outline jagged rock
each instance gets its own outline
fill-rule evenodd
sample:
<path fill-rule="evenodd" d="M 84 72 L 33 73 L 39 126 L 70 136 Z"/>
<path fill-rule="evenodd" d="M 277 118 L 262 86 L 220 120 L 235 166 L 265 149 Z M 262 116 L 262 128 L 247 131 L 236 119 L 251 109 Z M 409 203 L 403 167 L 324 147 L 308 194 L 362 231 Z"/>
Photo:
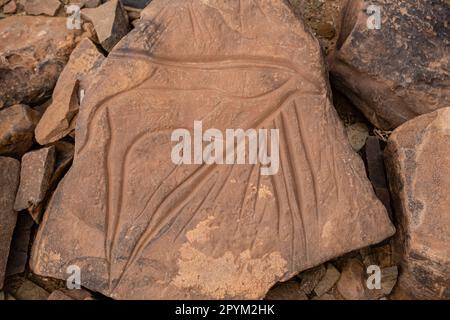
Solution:
<path fill-rule="evenodd" d="M 6 14 L 12 14 L 16 13 L 17 9 L 17 5 L 15 1 L 13 0 L 11 1 L 9 1 L 3 8 L 3 12 Z"/>
<path fill-rule="evenodd" d="M 0 20 L 0 67 L 0 108 L 22 103 L 32 106 L 45 102 L 49 97 L 64 66 L 68 59 L 71 52 L 75 46 L 77 32 L 66 28 L 66 18 L 61 18 L 21 16 L 12 16 Z"/>
<path fill-rule="evenodd" d="M 307 294 L 311 294 L 317 285 L 324 276 L 326 274 L 326 270 L 327 270 L 323 264 L 322 265 L 306 271 L 300 276 L 302 277 L 301 284 L 301 289 Z"/>
<path fill-rule="evenodd" d="M 104 57 L 89 39 L 83 39 L 71 54 L 69 61 L 62 72 L 59 78 L 54 91 L 52 102 L 43 115 L 36 128 L 35 133 L 37 142 L 44 145 L 57 141 L 69 134 L 75 128 L 76 120 L 80 103 L 80 92 L 86 92 L 89 83 L 88 79 L 90 74 L 100 66 L 104 59 Z"/>
<path fill-rule="evenodd" d="M 325 275 L 322 278 L 319 282 L 315 287 L 314 289 L 314 293 L 319 297 L 320 297 L 329 291 L 336 283 L 339 279 L 340 277 L 340 273 L 330 262 L 327 266 Z"/>
<path fill-rule="evenodd" d="M 389 140 L 385 153 L 388 171 L 389 182 L 395 206 L 396 218 L 399 230 L 394 247 L 394 258 L 400 265 L 401 270 L 398 284 L 407 292 L 421 299 L 450 299 L 449 281 L 450 267 L 450 229 L 448 228 L 450 201 L 449 193 L 450 187 L 450 108 L 444 108 L 429 114 L 421 116 L 409 121 L 394 131 Z"/>
<path fill-rule="evenodd" d="M 55 158 L 55 146 L 50 146 L 52 147 L 45 148 L 25 154 L 22 159 L 21 176 L 19 189 L 16 198 L 14 208 L 17 211 L 28 209 L 31 209 L 39 205 L 44 199 L 50 183 L 54 168 Z"/>
<path fill-rule="evenodd" d="M 382 276 L 381 283 L 381 291 L 383 295 L 390 295 L 397 282 L 398 276 L 398 267 L 396 266 L 391 266 L 393 267 L 383 268 L 381 271 Z"/>
<path fill-rule="evenodd" d="M 5 109 L 0 110 L 0 155 L 20 157 L 21 156 L 30 149 L 33 144 L 34 138 L 34 131 L 41 115 L 36 111 L 25 105 L 16 105 Z"/>
<path fill-rule="evenodd" d="M 96 8 L 91 8 L 81 9 L 82 17 L 88 21 L 93 23 L 96 32 L 100 43 L 105 50 L 110 51 L 129 31 L 128 16 L 119 0 L 111 0 Z"/>
<path fill-rule="evenodd" d="M 58 0 L 25 0 L 24 8 L 26 13 L 29 15 L 40 15 L 55 16 L 58 11 L 61 7 L 62 3 Z"/>
<path fill-rule="evenodd" d="M 289 280 L 296 274 L 342 254 L 383 240 L 394 232 L 383 205 L 378 201 L 366 176 L 362 160 L 351 148 L 332 104 L 319 45 L 283 1 L 208 1 L 154 0 L 143 12 L 138 27 L 118 44 L 103 63 L 90 92 L 84 99 L 77 123 L 75 159 L 73 165 L 58 187 L 50 202 L 33 247 L 31 266 L 34 273 L 63 279 L 67 278 L 66 267 L 69 262 L 82 268 L 82 286 L 114 298 L 140 299 L 147 298 L 262 298 L 275 283 Z M 194 165 L 173 163 L 171 156 L 175 144 L 170 140 L 174 129 L 187 128 L 191 134 L 195 120 L 203 120 L 203 128 L 266 128 L 279 130 L 281 163 L 279 168 L 266 177 L 262 163 L 241 165 Z"/>
<path fill-rule="evenodd" d="M 331 60 L 332 81 L 341 92 L 345 93 L 376 127 L 389 131 L 410 119 L 437 109 L 450 106 L 450 81 L 447 69 L 450 62 L 448 51 L 450 27 L 448 23 L 450 16 L 450 3 L 445 0 L 430 1 L 426 0 L 407 0 L 403 1 L 387 0 L 350 0 L 343 16 L 343 25 L 336 51 Z M 376 12 L 371 17 L 368 13 L 369 6 L 377 6 L 380 10 L 381 30 L 367 28 L 377 14 Z"/>
<path fill-rule="evenodd" d="M 363 148 L 366 143 L 367 139 L 369 136 L 369 134 L 367 126 L 363 123 L 356 123 L 346 127 L 347 136 L 352 147 L 355 151 L 359 151 Z"/>
<path fill-rule="evenodd" d="M 363 264 L 359 260 L 355 259 L 349 259 L 345 264 L 342 270 L 341 275 L 337 283 L 336 287 L 339 293 L 347 300 L 369 300 L 368 289 L 366 283 L 366 273 Z"/>
<path fill-rule="evenodd" d="M 303 290 L 302 290 L 299 281 L 291 280 L 286 282 L 277 284 L 272 288 L 270 289 L 265 298 L 267 300 L 308 300 L 308 298 Z"/>
<path fill-rule="evenodd" d="M 13 209 L 14 201 L 19 183 L 20 169 L 20 162 L 14 159 L 5 157 L 0 157 L 0 289 L 2 289 L 5 275 L 10 248 L 10 245 L 17 219 L 17 214 Z"/>

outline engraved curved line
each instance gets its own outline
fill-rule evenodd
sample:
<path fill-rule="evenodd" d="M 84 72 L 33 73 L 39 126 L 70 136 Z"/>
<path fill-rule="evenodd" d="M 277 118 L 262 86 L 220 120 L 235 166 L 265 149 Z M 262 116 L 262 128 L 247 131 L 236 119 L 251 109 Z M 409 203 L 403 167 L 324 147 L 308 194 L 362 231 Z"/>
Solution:
<path fill-rule="evenodd" d="M 142 133 L 135 138 L 135 142 L 129 145 L 126 149 L 123 157 L 125 161 L 121 161 L 120 171 L 118 175 L 119 179 L 116 184 L 118 189 L 116 193 L 117 199 L 115 204 L 112 203 L 111 196 L 113 190 L 109 190 L 109 204 L 107 212 L 107 215 L 112 222 L 112 229 L 108 228 L 107 239 L 111 240 L 110 241 L 110 259 L 112 262 L 115 247 L 119 234 L 119 230 L 120 222 L 122 214 L 122 205 L 124 185 L 127 180 L 126 177 L 126 169 L 128 166 L 130 156 L 140 141 L 147 137 L 150 132 L 151 136 L 155 135 L 160 135 L 170 130 L 166 130 L 154 131 L 149 130 Z M 173 173 L 178 167 L 176 165 L 175 167 L 169 174 L 169 175 Z M 108 164 L 111 159 L 109 154 L 108 159 Z M 117 208 L 112 210 L 111 208 Z"/>
<path fill-rule="evenodd" d="M 310 149 L 309 144 L 307 144 L 305 140 L 306 136 L 306 131 L 305 133 L 304 125 L 302 120 L 299 116 L 298 109 L 299 107 L 294 99 L 294 108 L 297 119 L 301 142 L 304 147 L 303 149 L 304 151 L 308 166 L 309 166 L 309 170 L 311 174 L 314 193 L 315 207 L 315 213 L 316 223 L 320 222 L 319 221 L 319 205 L 318 198 L 320 194 L 318 189 L 318 185 L 317 177 L 315 173 L 316 171 L 312 159 L 312 152 Z"/>
<path fill-rule="evenodd" d="M 171 217 L 173 213 L 179 210 L 179 208 L 184 206 L 196 193 L 196 191 L 206 184 L 206 178 L 217 169 L 217 165 L 206 165 L 204 164 L 199 166 L 195 171 L 176 187 L 173 191 L 163 198 L 161 202 L 157 205 L 144 233 L 143 233 L 133 249 L 128 261 L 127 262 L 116 286 L 118 286 L 128 270 L 136 261 L 153 237 L 158 233 L 161 226 Z M 152 225 L 153 221 L 165 203 L 169 201 L 178 189 L 184 188 L 185 184 L 190 184 L 191 180 L 194 187 L 187 195 L 182 196 L 180 203 L 166 213 L 165 216 L 160 217 L 156 222 L 156 224 Z M 286 98 L 283 102 L 274 108 L 282 109 L 291 101 L 293 96 L 298 93 L 298 90 Z M 260 119 L 253 124 L 255 125 L 263 121 L 263 119 Z M 273 116 L 276 110 L 269 113 L 269 116 Z"/>
<path fill-rule="evenodd" d="M 255 68 L 258 69 L 269 69 L 280 70 L 298 75 L 309 83 L 316 87 L 318 86 L 310 81 L 307 77 L 303 76 L 301 71 L 293 64 L 288 60 L 276 58 L 248 56 L 244 56 L 210 57 L 201 57 L 201 59 L 195 59 L 188 60 L 184 58 L 171 57 L 155 56 L 150 53 L 146 50 L 140 49 L 118 49 L 108 55 L 108 59 L 133 59 L 146 61 L 156 65 L 181 69 L 194 69 L 203 71 L 210 70 L 222 70 L 245 69 Z"/>
<path fill-rule="evenodd" d="M 130 88 L 114 94 L 103 99 L 97 103 L 95 105 L 91 110 L 86 121 L 87 125 L 87 129 L 79 148 L 77 153 L 81 154 L 83 150 L 86 146 L 89 140 L 92 129 L 93 124 L 93 120 L 99 112 L 105 108 L 104 105 L 114 99 L 122 95 L 131 93 L 131 92 L 144 89 L 149 90 L 153 90 L 152 86 L 147 88 L 141 86 L 146 82 L 152 78 L 157 69 L 154 69 L 152 73 L 146 78 L 141 82 L 135 85 Z M 253 99 L 265 99 L 279 91 L 288 85 L 293 80 L 292 78 L 287 80 L 279 87 L 271 91 L 266 92 L 252 97 L 245 97 L 229 95 L 224 93 L 223 97 L 230 97 L 233 99 L 240 99 L 244 100 Z M 202 90 L 202 89 L 164 88 L 160 88 L 156 87 L 155 91 L 159 90 L 176 91 L 181 91 L 185 90 L 189 91 L 198 90 Z M 216 88 L 212 88 L 210 89 L 206 89 L 204 90 L 216 91 L 220 93 L 224 91 Z"/>
<path fill-rule="evenodd" d="M 106 173 L 105 178 L 105 188 L 107 191 L 107 198 L 105 203 L 106 209 L 105 221 L 106 233 L 108 234 L 109 230 L 111 227 L 110 215 L 108 214 L 110 209 L 110 190 L 111 186 L 110 179 L 110 171 L 108 159 L 110 151 L 111 131 L 111 125 L 109 113 L 109 110 L 106 110 L 106 116 L 108 136 L 107 142 L 105 145 L 105 151 L 106 155 L 103 160 Z M 109 282 L 110 287 L 111 285 L 111 281 L 110 272 L 112 267 L 111 264 L 111 259 L 110 245 L 108 237 L 106 235 L 105 240 L 105 256 L 108 263 L 109 277 L 108 276 Z"/>
<path fill-rule="evenodd" d="M 87 126 L 86 131 L 80 144 L 80 148 L 78 149 L 77 154 L 81 154 L 88 142 L 90 133 L 90 128 L 92 125 L 92 120 L 98 112 L 103 105 L 117 97 L 122 95 L 137 88 L 147 81 L 151 79 L 158 69 L 156 67 L 150 74 L 149 76 L 145 78 L 140 82 L 136 84 L 130 88 L 127 88 L 119 92 L 117 92 L 102 99 L 94 105 L 90 111 L 86 120 Z"/>

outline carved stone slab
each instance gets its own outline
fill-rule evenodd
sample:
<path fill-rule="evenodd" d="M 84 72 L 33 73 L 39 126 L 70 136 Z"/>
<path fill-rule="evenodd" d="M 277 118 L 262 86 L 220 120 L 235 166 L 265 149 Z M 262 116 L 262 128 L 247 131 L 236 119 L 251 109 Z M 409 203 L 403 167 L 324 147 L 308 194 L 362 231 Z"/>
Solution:
<path fill-rule="evenodd" d="M 343 128 L 332 106 L 319 45 L 282 1 L 203 1 L 155 0 L 143 11 L 138 27 L 119 43 L 105 61 L 81 107 L 76 136 L 76 153 L 73 166 L 58 188 L 48 208 L 34 246 L 31 264 L 35 273 L 67 279 L 67 267 L 74 264 L 81 268 L 82 285 L 115 298 L 136 299 L 262 298 L 275 283 L 346 252 L 378 242 L 393 234 L 394 230 L 383 206 L 375 196 L 360 159 L 349 146 Z M 172 147 L 171 134 L 181 127 L 193 132 L 194 121 L 202 121 L 203 129 L 279 129 L 280 167 L 276 175 L 261 175 L 261 164 L 221 165 L 176 165 L 171 160 Z"/>

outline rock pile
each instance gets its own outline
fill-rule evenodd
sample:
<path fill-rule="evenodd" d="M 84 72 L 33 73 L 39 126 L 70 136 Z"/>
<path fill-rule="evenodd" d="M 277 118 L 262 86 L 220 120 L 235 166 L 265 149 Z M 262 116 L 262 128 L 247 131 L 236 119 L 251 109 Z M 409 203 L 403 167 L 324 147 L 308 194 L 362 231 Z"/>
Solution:
<path fill-rule="evenodd" d="M 450 299 L 449 203 L 450 173 L 450 78 L 448 72 L 448 1 L 336 0 L 329 1 L 301 0 L 278 1 L 156 0 L 0 0 L 0 300 L 90 300 L 103 296 L 116 299 L 216 299 L 319 300 Z M 228 129 L 240 129 L 249 136 L 248 164 L 199 163 L 182 165 L 173 161 L 174 131 L 193 133 L 199 120 L 205 132 L 224 132 Z M 270 147 L 272 159 L 279 149 L 278 170 L 268 175 L 262 174 L 265 163 L 251 162 L 251 129 L 277 132 L 278 143 Z M 218 158 L 218 140 L 214 134 L 200 143 L 205 156 L 205 149 Z M 74 289 L 65 282 L 80 271 L 82 287 Z M 330 69 L 332 88 L 327 82 Z"/>

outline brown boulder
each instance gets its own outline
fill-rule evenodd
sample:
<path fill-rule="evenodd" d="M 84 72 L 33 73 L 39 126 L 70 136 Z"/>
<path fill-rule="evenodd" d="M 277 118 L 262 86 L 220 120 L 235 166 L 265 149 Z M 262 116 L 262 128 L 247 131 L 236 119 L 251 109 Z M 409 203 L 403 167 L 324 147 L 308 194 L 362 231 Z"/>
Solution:
<path fill-rule="evenodd" d="M 31 266 L 35 273 L 65 279 L 67 265 L 78 265 L 82 270 L 82 286 L 115 298 L 139 299 L 148 298 L 262 298 L 275 283 L 285 281 L 302 271 L 349 251 L 378 242 L 393 234 L 394 230 L 382 205 L 374 194 L 361 160 L 348 143 L 343 127 L 332 105 L 319 45 L 282 1 L 208 1 L 154 0 L 143 12 L 138 27 L 119 43 L 104 62 L 80 110 L 76 135 L 76 152 L 73 166 L 59 185 L 48 207 L 33 248 Z M 204 128 L 257 129 L 266 128 L 280 131 L 280 169 L 272 175 L 262 175 L 262 163 L 235 165 L 179 164 L 171 161 L 174 144 L 170 139 L 174 130 L 186 127 L 191 135 L 195 120 L 202 121 Z"/>
<path fill-rule="evenodd" d="M 395 206 L 399 230 L 394 249 L 394 259 L 400 263 L 400 269 L 399 286 L 407 292 L 419 298 L 426 299 L 450 299 L 450 253 L 449 249 L 450 237 L 449 219 L 450 215 L 450 199 L 449 195 L 450 185 L 450 108 L 445 108 L 419 117 L 406 123 L 393 132 L 390 138 L 385 153 L 389 177 L 389 182 Z"/>
<path fill-rule="evenodd" d="M 122 4 L 119 0 L 111 0 L 96 8 L 86 8 L 81 11 L 82 17 L 86 20 L 93 23 L 99 42 L 105 50 L 110 51 L 129 31 L 128 16 Z"/>
<path fill-rule="evenodd" d="M 344 12 L 342 31 L 331 64 L 332 81 L 341 92 L 345 93 L 356 106 L 361 109 L 368 119 L 377 127 L 386 130 L 390 130 L 415 117 L 450 105 L 450 78 L 447 70 L 450 62 L 448 52 L 450 28 L 448 24 L 450 8 L 449 2 L 445 0 L 430 1 L 426 0 L 407 0 L 403 1 L 387 0 L 350 0 Z M 373 29 L 371 22 L 376 18 L 377 12 L 370 16 L 368 12 L 369 6 L 376 6 L 380 9 L 381 29 Z"/>
<path fill-rule="evenodd" d="M 265 300 L 309 300 L 305 293 L 301 288 L 300 283 L 294 280 L 291 280 L 286 282 L 277 284 L 272 288 L 270 289 L 265 298 Z"/>
<path fill-rule="evenodd" d="M 1 110 L 0 111 L 0 155 L 13 156 L 19 157 L 29 150 L 33 144 L 34 140 L 34 131 L 40 117 L 39 112 L 25 105 L 17 105 Z"/>
<path fill-rule="evenodd" d="M 20 162 L 12 158 L 0 157 L 0 289 L 2 289 L 10 249 L 10 245 L 17 219 L 17 214 L 13 209 L 14 201 L 19 183 L 20 167 Z"/>
<path fill-rule="evenodd" d="M 66 18 L 60 18 L 21 16 L 11 16 L 0 21 L 0 108 L 22 103 L 29 105 L 35 105 L 43 102 L 49 97 L 64 66 L 67 61 L 72 50 L 75 46 L 76 32 L 66 29 Z"/>
<path fill-rule="evenodd" d="M 59 78 L 54 91 L 51 105 L 46 110 L 36 128 L 35 134 L 37 142 L 43 145 L 59 140 L 74 130 L 80 102 L 80 96 L 86 92 L 89 83 L 88 79 L 89 73 L 98 68 L 104 59 L 104 57 L 89 39 L 83 39 L 71 54 L 69 61 L 62 72 Z"/>

